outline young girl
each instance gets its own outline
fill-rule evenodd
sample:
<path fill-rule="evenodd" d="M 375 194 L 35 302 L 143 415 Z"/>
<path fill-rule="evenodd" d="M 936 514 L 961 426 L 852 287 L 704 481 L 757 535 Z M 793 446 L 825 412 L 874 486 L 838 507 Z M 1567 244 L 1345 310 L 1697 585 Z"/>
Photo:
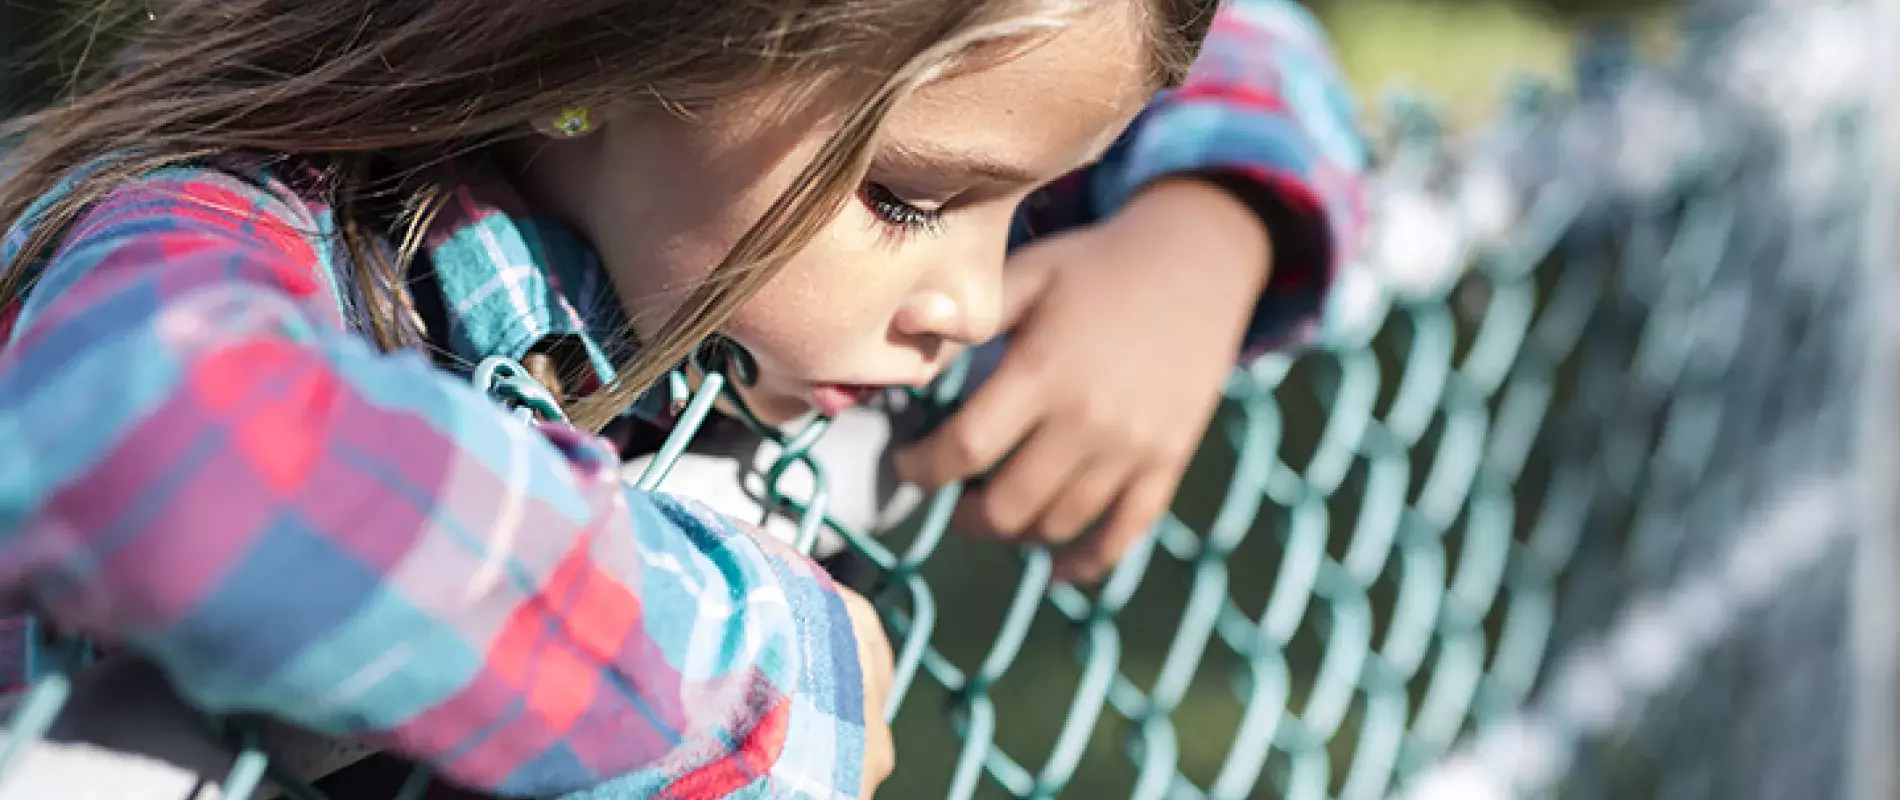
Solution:
<path fill-rule="evenodd" d="M 651 385 L 717 333 L 751 368 L 743 399 L 769 420 L 844 408 L 876 387 L 919 384 L 1014 320 L 1017 340 L 992 386 L 1066 339 L 1148 383 L 1189 364 L 1183 399 L 1098 415 L 1097 424 L 1201 422 L 1236 347 L 1281 339 L 1285 320 L 1313 310 L 1357 213 L 1349 176 L 1360 163 L 1318 49 L 1279 2 L 1238 2 L 1219 23 L 1207 68 L 1121 137 L 1157 89 L 1179 83 L 1214 12 L 1213 0 L 474 0 L 452 4 L 374 0 L 188 0 L 155 13 L 126 72 L 23 124 L 28 138 L 0 170 L 0 220 L 9 226 L 0 328 L 0 578 L 12 606 L 152 660 L 187 700 L 208 711 L 258 711 L 331 736 L 368 738 L 471 788 L 506 795 L 841 797 L 867 793 L 891 768 L 880 703 L 890 653 L 874 614 L 799 555 L 688 503 L 626 486 L 616 474 L 623 453 L 587 434 L 624 418 L 663 427 L 671 410 Z M 468 380 L 495 357 L 533 363 L 574 424 L 523 424 Z M 1012 441 L 973 446 L 965 433 L 1011 404 L 979 393 L 961 422 L 911 460 L 925 482 L 986 469 Z M 1023 252 L 1007 287 L 1003 265 L 1010 234 L 1093 217 L 1109 220 Z M 1078 452 L 1067 434 L 1046 448 L 1029 438 L 1019 457 L 1053 464 L 1134 460 Z M 1077 518 L 1128 483 L 1116 465 L 1064 513 Z M 1004 440 L 1064 408 L 1012 411 Z M 992 486 L 1046 486 L 1046 467 L 1013 478 L 1007 466 Z M 1154 343 L 1118 355 L 1103 328 Z M 1142 481 L 1143 514 L 1173 483 Z M 1096 164 L 1027 205 L 1039 188 Z"/>

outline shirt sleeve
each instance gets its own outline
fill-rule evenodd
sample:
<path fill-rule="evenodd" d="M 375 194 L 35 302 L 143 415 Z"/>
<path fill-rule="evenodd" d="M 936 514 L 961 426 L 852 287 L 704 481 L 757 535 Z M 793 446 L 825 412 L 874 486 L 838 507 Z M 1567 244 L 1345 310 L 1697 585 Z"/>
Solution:
<path fill-rule="evenodd" d="M 1253 206 L 1268 227 L 1275 254 L 1273 269 L 1246 340 L 1247 356 L 1305 340 L 1315 332 L 1320 311 L 1339 267 L 1351 257 L 1365 220 L 1362 182 L 1369 165 L 1368 147 L 1358 128 L 1353 98 L 1314 17 L 1291 0 L 1225 0 L 1216 16 L 1202 51 L 1183 86 L 1158 96 L 1088 179 L 1095 214 L 1105 216 L 1146 185 L 1166 176 L 1189 174 L 1214 178 Z"/>
<path fill-rule="evenodd" d="M 316 213 L 255 182 L 217 171 L 170 170 L 114 191 L 66 233 L 0 354 L 0 598 L 73 631 L 136 650 L 157 664 L 187 699 L 210 712 L 262 712 L 328 735 L 367 738 L 430 766 L 455 783 L 509 797 L 609 789 L 616 796 L 850 797 L 858 793 L 864 737 L 864 696 L 850 619 L 831 579 L 806 559 L 685 501 L 629 488 L 609 447 L 566 426 L 528 426 L 414 353 L 381 354 L 339 325 L 325 265 L 306 228 Z"/>

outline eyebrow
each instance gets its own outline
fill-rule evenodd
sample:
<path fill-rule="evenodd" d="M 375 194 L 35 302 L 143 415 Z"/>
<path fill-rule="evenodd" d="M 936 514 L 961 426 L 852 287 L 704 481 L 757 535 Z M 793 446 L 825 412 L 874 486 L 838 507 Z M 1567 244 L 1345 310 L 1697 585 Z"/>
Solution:
<path fill-rule="evenodd" d="M 995 160 L 976 153 L 961 153 L 929 145 L 922 146 L 892 142 L 884 147 L 876 160 L 894 167 L 945 174 L 961 175 L 981 178 L 996 182 L 1018 184 L 1038 184 L 1045 178 L 1024 166 Z"/>

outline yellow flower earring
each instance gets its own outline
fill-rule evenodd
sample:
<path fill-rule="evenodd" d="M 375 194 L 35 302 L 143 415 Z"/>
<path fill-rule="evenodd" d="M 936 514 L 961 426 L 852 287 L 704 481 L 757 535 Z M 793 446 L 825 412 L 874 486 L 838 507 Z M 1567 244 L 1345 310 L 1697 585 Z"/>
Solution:
<path fill-rule="evenodd" d="M 573 107 L 562 110 L 555 118 L 553 127 L 563 135 L 570 138 L 580 136 L 590 132 L 592 128 L 588 110 L 584 107 Z"/>

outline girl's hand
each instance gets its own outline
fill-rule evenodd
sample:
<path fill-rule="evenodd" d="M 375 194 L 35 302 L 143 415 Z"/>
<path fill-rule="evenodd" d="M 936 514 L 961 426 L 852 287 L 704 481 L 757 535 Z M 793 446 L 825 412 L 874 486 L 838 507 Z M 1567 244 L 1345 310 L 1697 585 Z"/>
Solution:
<path fill-rule="evenodd" d="M 893 680 L 894 664 L 893 652 L 877 612 L 869 602 L 849 589 L 840 587 L 839 591 L 852 620 L 864 685 L 866 739 L 863 766 L 862 798 L 871 798 L 878 787 L 892 774 L 895 763 L 894 741 L 884 714 Z"/>
<path fill-rule="evenodd" d="M 1006 318 L 1011 320 L 1010 345 L 997 371 L 944 427 L 897 458 L 901 475 L 930 488 L 999 468 L 986 484 L 965 496 L 958 525 L 1016 540 L 1069 547 L 1058 554 L 1058 579 L 1096 581 L 1165 513 L 1216 406 L 1268 273 L 1272 253 L 1260 218 L 1231 194 L 1205 181 L 1179 177 L 1150 186 L 1105 223 L 1043 239 L 1017 251 L 1006 270 Z M 1100 520 L 1090 536 L 1072 541 Z"/>

